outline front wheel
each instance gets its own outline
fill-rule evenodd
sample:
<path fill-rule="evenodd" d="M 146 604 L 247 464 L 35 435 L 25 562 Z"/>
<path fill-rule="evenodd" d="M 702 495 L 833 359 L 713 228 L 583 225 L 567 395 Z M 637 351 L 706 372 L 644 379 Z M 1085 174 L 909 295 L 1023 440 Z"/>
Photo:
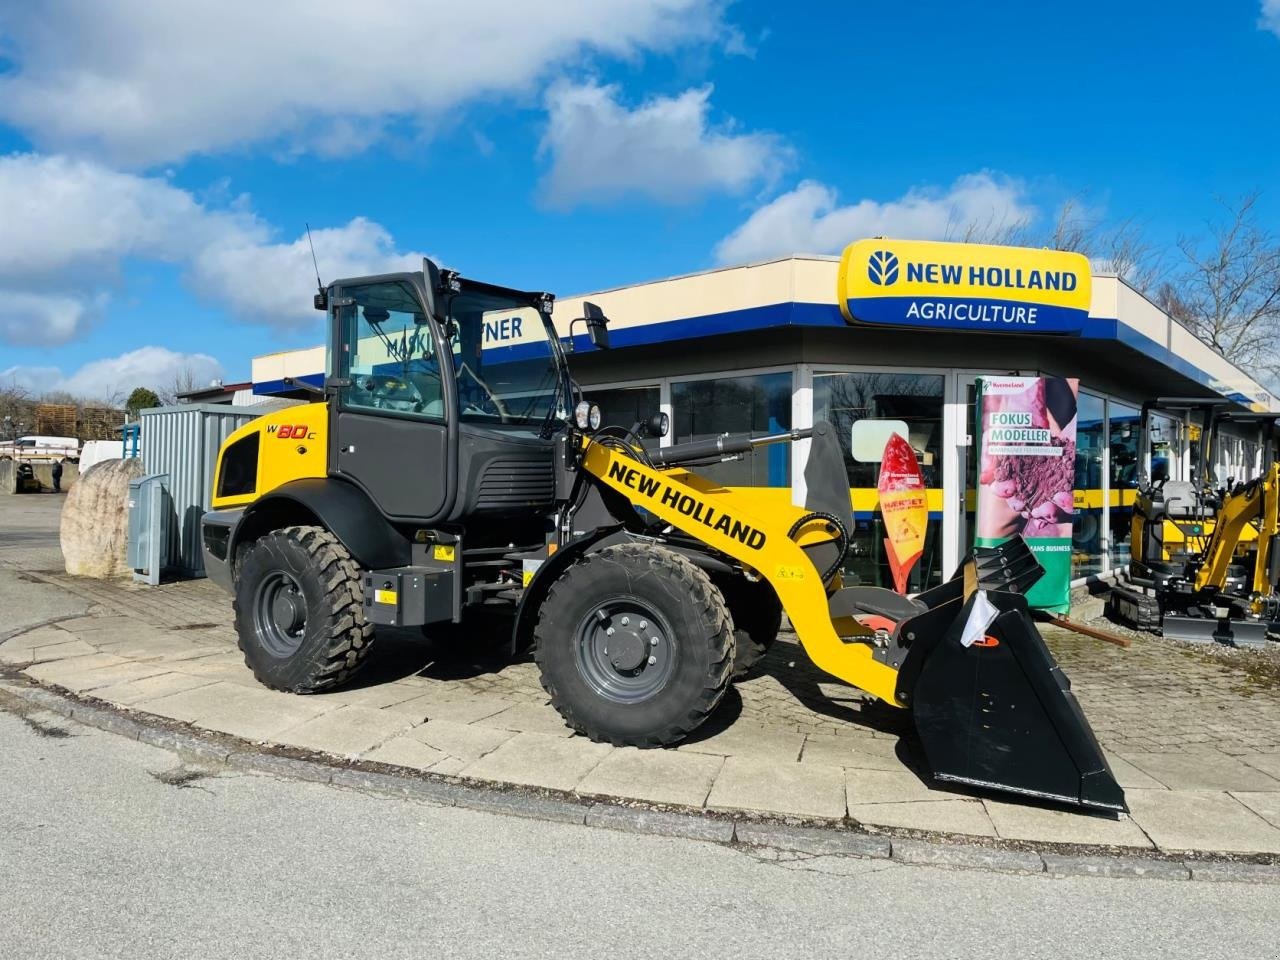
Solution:
<path fill-rule="evenodd" d="M 364 619 L 363 588 L 358 568 L 338 539 L 320 526 L 294 526 L 273 531 L 250 544 L 238 558 L 233 603 L 238 641 L 247 665 L 261 683 L 273 689 L 303 694 L 320 692 L 346 683 L 364 663 L 374 642 L 373 625 Z"/>
<path fill-rule="evenodd" d="M 723 599 L 704 572 L 683 557 L 660 547 L 647 544 L 622 544 L 591 553 L 570 566 L 550 588 L 534 631 L 535 653 L 543 685 L 569 726 L 593 739 L 620 746 L 659 747 L 679 741 L 700 725 L 719 703 L 728 686 L 735 645 L 732 627 Z"/>

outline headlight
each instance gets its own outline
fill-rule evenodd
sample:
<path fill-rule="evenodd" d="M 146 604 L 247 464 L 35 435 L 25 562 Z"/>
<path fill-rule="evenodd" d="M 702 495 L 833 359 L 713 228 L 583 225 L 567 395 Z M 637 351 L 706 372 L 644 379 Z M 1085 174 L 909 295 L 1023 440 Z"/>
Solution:
<path fill-rule="evenodd" d="M 593 406 L 586 401 L 581 401 L 575 406 L 574 415 L 574 419 L 576 424 L 579 429 L 584 430 L 588 429 L 590 412 Z"/>
<path fill-rule="evenodd" d="M 592 431 L 596 431 L 600 428 L 602 421 L 602 412 L 599 406 L 591 403 L 588 414 L 588 420 L 589 426 Z"/>

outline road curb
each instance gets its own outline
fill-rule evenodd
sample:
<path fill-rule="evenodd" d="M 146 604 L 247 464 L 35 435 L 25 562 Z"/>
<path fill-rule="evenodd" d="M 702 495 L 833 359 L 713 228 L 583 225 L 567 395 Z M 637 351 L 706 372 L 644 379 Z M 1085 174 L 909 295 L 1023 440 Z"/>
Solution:
<path fill-rule="evenodd" d="M 0 675 L 0 690 L 28 704 L 85 725 L 173 752 L 184 760 L 408 798 L 437 805 L 642 834 L 772 849 L 814 856 L 838 856 L 896 861 L 905 865 L 923 865 L 1051 877 L 1080 876 L 1218 882 L 1280 883 L 1280 865 L 1239 861 L 1226 855 L 1188 860 L 1125 855 L 1081 855 L 1048 844 L 1037 850 L 1025 843 L 1010 849 L 915 833 L 909 837 L 862 832 L 843 826 L 814 827 L 778 821 L 693 811 L 675 811 L 581 799 L 446 779 L 384 764 L 354 764 L 339 758 L 286 756 L 222 734 L 172 729 L 163 718 L 143 719 L 147 714 L 129 715 L 32 682 Z"/>

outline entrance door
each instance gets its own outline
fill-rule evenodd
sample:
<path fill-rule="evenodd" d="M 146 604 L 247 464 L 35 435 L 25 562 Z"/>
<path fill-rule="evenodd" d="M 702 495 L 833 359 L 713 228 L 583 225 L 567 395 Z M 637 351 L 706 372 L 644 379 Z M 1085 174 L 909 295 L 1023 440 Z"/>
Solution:
<path fill-rule="evenodd" d="M 385 515 L 397 518 L 427 521 L 445 509 L 448 472 L 444 385 L 440 353 L 417 292 L 407 280 L 387 280 L 341 288 L 337 292 L 338 309 L 337 354 L 332 364 L 337 375 L 351 382 L 339 391 L 332 471 L 364 488 Z"/>

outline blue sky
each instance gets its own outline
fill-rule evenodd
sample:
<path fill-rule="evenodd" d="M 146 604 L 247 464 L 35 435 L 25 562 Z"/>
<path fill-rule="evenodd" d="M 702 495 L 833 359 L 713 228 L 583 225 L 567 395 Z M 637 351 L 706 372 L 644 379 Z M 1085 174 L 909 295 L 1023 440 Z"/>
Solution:
<path fill-rule="evenodd" d="M 969 224 L 1027 218 L 1043 226 L 1073 196 L 1105 223 L 1135 218 L 1159 245 L 1200 230 L 1219 196 L 1233 198 L 1260 188 L 1263 225 L 1280 224 L 1280 0 L 1106 4 L 815 2 L 791 4 L 709 0 L 473 0 L 466 4 L 412 0 L 245 2 L 0 0 L 0 298 L 0 381 L 100 395 L 171 382 L 177 370 L 247 379 L 251 356 L 320 341 L 302 225 L 311 222 L 325 276 L 406 267 L 425 252 L 478 278 L 567 294 L 789 252 L 835 252 L 860 235 L 940 236 Z"/>

